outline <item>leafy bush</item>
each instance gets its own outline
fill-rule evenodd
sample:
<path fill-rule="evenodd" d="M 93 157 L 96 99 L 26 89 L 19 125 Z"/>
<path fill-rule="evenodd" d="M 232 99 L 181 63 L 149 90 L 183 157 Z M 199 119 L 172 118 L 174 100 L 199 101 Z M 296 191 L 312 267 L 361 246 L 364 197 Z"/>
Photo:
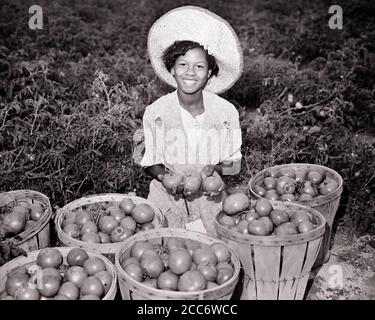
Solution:
<path fill-rule="evenodd" d="M 146 47 L 148 30 L 155 19 L 168 10 L 187 3 L 180 1 L 165 0 L 156 2 L 108 0 L 95 2 L 96 8 L 92 10 L 92 1 L 84 0 L 79 2 L 66 0 L 55 2 L 39 1 L 44 11 L 45 25 L 43 30 L 29 30 L 27 26 L 29 1 L 13 1 L 2 6 L 0 18 L 0 190 L 35 189 L 48 195 L 54 206 L 61 206 L 83 195 L 105 192 L 126 192 L 136 189 L 140 196 L 147 196 L 149 180 L 132 160 L 132 155 L 137 142 L 132 138 L 140 128 L 144 108 L 158 97 L 170 90 L 156 78 L 149 63 Z M 359 232 L 374 232 L 374 170 L 375 142 L 373 137 L 375 121 L 374 110 L 375 49 L 372 40 L 375 30 L 375 25 L 371 15 L 373 5 L 368 1 L 369 9 L 367 13 L 355 0 L 344 2 L 344 30 L 329 30 L 327 26 L 329 5 L 323 1 L 305 3 L 277 1 L 207 1 L 188 2 L 210 9 L 229 21 L 238 33 L 244 50 L 245 59 L 243 76 L 224 96 L 238 106 L 243 133 L 243 166 L 239 176 L 225 178 L 228 184 L 246 184 L 254 173 L 268 166 L 291 162 L 307 162 L 325 165 L 339 172 L 344 177 L 345 185 L 339 216 L 345 215 L 356 227 Z"/>

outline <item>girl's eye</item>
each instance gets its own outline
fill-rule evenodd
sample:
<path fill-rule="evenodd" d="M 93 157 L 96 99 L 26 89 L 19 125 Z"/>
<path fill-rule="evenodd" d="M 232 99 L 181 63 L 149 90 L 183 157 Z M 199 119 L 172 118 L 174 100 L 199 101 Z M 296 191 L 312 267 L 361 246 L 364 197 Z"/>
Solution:
<path fill-rule="evenodd" d="M 198 65 L 198 67 L 197 65 L 198 69 L 203 69 L 205 67 L 202 65 Z"/>
<path fill-rule="evenodd" d="M 180 66 L 185 66 L 187 64 L 185 63 L 179 63 Z"/>

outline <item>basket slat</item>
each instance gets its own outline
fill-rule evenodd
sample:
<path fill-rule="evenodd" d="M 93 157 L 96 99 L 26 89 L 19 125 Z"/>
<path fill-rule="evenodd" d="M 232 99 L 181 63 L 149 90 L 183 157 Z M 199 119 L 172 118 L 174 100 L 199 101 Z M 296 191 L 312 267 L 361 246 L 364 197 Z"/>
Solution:
<path fill-rule="evenodd" d="M 294 299 L 297 288 L 298 281 L 295 280 L 294 276 L 300 273 L 302 269 L 303 265 L 303 261 L 306 253 L 307 246 L 306 242 L 292 247 L 286 245 L 283 250 L 283 261 L 281 271 L 280 280 L 281 282 L 279 292 L 279 300 L 287 300 Z"/>
<path fill-rule="evenodd" d="M 271 246 L 267 247 L 254 246 L 254 253 L 255 275 L 257 281 L 257 289 L 258 299 L 263 300 L 277 300 L 278 290 L 280 255 L 280 247 Z"/>

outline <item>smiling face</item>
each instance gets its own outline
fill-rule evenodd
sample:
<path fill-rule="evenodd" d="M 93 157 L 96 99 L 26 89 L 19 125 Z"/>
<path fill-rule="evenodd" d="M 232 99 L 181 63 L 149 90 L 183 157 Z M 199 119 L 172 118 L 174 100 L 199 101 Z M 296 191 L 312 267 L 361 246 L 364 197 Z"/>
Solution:
<path fill-rule="evenodd" d="M 203 49 L 199 48 L 195 48 L 187 51 L 186 54 L 178 57 L 173 68 L 171 70 L 172 75 L 173 75 L 178 86 L 178 90 L 179 90 L 186 94 L 194 94 L 200 91 L 204 88 L 207 83 L 211 71 L 208 69 L 208 65 L 206 53 Z"/>

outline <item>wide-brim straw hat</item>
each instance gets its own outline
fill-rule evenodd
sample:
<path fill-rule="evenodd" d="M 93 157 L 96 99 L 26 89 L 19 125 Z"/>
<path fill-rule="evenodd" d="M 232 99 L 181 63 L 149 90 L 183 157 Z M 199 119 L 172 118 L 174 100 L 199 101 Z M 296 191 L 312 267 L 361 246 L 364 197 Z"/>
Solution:
<path fill-rule="evenodd" d="M 157 75 L 168 84 L 176 88 L 177 84 L 172 75 L 167 69 L 164 64 L 162 58 L 164 51 L 176 41 L 188 40 L 197 42 L 203 46 L 208 52 L 214 56 L 219 67 L 219 71 L 218 75 L 211 78 L 205 88 L 205 90 L 215 93 L 221 93 L 229 89 L 240 77 L 243 69 L 243 58 L 242 49 L 238 38 L 235 32 L 227 21 L 210 11 L 196 6 L 183 6 L 172 10 L 166 13 L 155 22 L 150 29 L 148 37 L 148 53 L 153 67 Z"/>

